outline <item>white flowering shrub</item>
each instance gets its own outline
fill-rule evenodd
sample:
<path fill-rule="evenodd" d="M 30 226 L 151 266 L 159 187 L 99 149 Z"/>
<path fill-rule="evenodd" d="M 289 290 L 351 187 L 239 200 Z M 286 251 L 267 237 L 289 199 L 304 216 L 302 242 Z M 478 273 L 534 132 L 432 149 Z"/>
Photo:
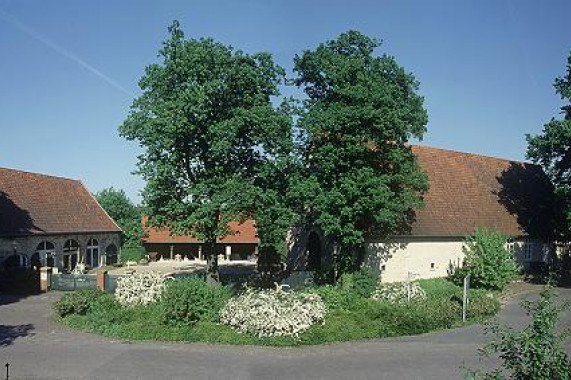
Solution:
<path fill-rule="evenodd" d="M 410 290 L 410 300 L 426 299 L 426 294 L 425 292 L 418 283 L 414 282 L 409 283 L 405 282 L 399 282 L 385 283 L 379 282 L 376 289 L 371 296 L 372 299 L 380 301 L 386 301 L 394 303 L 408 302 L 409 292 Z"/>
<path fill-rule="evenodd" d="M 162 294 L 167 280 L 171 278 L 160 273 L 151 271 L 149 272 L 144 272 L 126 276 L 122 276 L 117 279 L 117 287 L 115 291 L 115 297 L 120 304 L 124 306 L 146 305 L 158 301 Z"/>
<path fill-rule="evenodd" d="M 230 300 L 220 312 L 220 319 L 222 323 L 229 325 L 243 333 L 251 333 L 259 337 L 292 336 L 296 337 L 315 323 L 323 321 L 326 311 L 324 302 L 318 295 L 311 293 L 302 293 L 287 291 L 278 288 L 270 290 L 258 290 L 248 289 L 241 295 Z"/>

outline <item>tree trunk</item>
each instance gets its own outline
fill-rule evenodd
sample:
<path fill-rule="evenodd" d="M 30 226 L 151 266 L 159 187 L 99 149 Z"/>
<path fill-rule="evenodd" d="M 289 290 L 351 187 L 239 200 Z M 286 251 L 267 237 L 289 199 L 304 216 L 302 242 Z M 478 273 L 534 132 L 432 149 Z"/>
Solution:
<path fill-rule="evenodd" d="M 206 283 L 210 286 L 218 286 L 220 283 L 218 264 L 218 258 L 215 252 L 215 242 L 207 242 L 205 245 L 205 250 L 204 255 L 205 253 L 207 263 L 206 270 Z"/>

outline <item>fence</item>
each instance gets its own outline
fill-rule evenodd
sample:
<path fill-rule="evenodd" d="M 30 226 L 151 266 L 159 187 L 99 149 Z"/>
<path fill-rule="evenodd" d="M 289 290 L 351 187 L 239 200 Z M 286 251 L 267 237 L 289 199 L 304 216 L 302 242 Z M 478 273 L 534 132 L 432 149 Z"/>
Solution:
<path fill-rule="evenodd" d="M 72 291 L 84 289 L 97 289 L 97 282 L 96 275 L 88 274 L 53 274 L 51 277 L 51 290 Z"/>
<path fill-rule="evenodd" d="M 84 289 L 97 289 L 97 274 L 51 274 L 51 290 L 72 291 Z M 301 288 L 313 284 L 312 280 L 313 272 L 301 272 L 297 275 L 291 276 L 283 282 L 293 288 Z M 220 273 L 220 281 L 225 285 L 234 285 L 246 282 L 254 278 L 251 273 Z M 105 283 L 105 292 L 113 294 L 117 286 L 117 281 L 120 275 L 114 275 L 106 274 Z M 177 278 L 196 278 L 205 279 L 205 273 L 193 273 L 191 274 L 178 274 L 174 276 Z"/>

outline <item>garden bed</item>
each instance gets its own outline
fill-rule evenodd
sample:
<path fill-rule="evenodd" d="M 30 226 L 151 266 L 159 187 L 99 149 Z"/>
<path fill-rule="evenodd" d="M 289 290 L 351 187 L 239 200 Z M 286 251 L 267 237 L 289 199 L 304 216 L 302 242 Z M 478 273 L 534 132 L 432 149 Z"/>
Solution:
<path fill-rule="evenodd" d="M 238 313 L 244 292 L 236 293 L 228 288 L 211 290 L 194 279 L 178 279 L 167 285 L 164 296 L 156 302 L 143 305 L 121 306 L 112 295 L 93 293 L 73 296 L 67 295 L 55 305 L 56 314 L 65 325 L 109 337 L 128 340 L 142 340 L 283 346 L 309 345 L 420 334 L 436 330 L 451 328 L 477 322 L 495 315 L 499 309 L 497 294 L 481 291 L 473 291 L 471 306 L 468 311 L 468 322 L 462 323 L 461 288 L 444 279 L 423 280 L 418 283 L 425 294 L 417 298 L 386 301 L 382 297 L 372 300 L 373 288 L 352 278 L 344 283 L 335 286 L 331 285 L 309 288 L 296 295 L 286 291 L 277 294 L 277 298 L 285 299 L 308 316 L 310 324 L 296 315 L 294 319 L 310 326 L 297 329 L 291 335 L 267 336 L 221 323 L 220 313 L 228 323 L 230 313 Z M 269 318 L 258 323 L 267 327 L 280 318 L 281 330 L 288 331 L 288 317 L 275 316 L 288 308 L 271 307 L 240 318 Z M 245 300 L 243 312 L 248 313 L 257 307 L 251 303 L 258 296 L 250 294 Z M 322 302 L 326 311 L 323 318 L 319 306 L 313 302 Z M 230 299 L 234 309 L 221 312 Z M 80 304 L 80 312 L 73 310 L 73 302 Z M 272 295 L 264 291 L 263 298 Z"/>

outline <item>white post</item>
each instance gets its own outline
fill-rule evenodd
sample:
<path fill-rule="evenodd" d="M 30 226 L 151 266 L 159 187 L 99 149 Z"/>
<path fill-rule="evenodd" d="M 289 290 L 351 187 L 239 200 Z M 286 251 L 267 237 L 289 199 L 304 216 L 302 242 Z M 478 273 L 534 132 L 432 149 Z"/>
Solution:
<path fill-rule="evenodd" d="M 225 248 L 225 259 L 226 261 L 230 260 L 232 249 L 233 248 L 229 245 L 228 244 Z"/>
<path fill-rule="evenodd" d="M 468 296 L 470 280 L 470 275 L 468 275 L 464 278 L 463 289 L 463 312 L 462 316 L 463 322 L 466 322 L 467 310 L 469 302 L 469 296 Z"/>
<path fill-rule="evenodd" d="M 411 285 L 412 273 L 410 272 L 408 272 L 407 279 L 407 301 L 410 302 L 411 298 Z"/>

